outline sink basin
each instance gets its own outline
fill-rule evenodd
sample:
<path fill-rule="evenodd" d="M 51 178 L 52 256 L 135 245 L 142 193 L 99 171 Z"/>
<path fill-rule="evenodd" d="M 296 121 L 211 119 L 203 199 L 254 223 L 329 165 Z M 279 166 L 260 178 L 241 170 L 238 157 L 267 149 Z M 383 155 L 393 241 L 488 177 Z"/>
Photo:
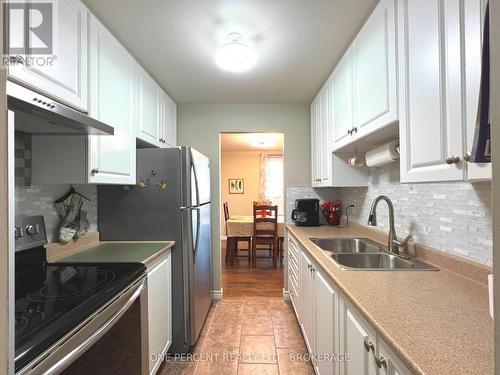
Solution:
<path fill-rule="evenodd" d="M 402 270 L 410 271 L 439 270 L 436 268 L 411 257 L 407 259 L 401 256 L 390 253 L 382 246 L 371 240 L 364 238 L 311 238 L 309 239 L 324 251 L 330 255 L 331 259 L 337 263 L 342 269 L 347 270 L 397 271 Z"/>
<path fill-rule="evenodd" d="M 310 238 L 310 240 L 323 250 L 329 251 L 335 253 L 377 253 L 382 251 L 382 246 L 368 239 L 362 238 Z"/>

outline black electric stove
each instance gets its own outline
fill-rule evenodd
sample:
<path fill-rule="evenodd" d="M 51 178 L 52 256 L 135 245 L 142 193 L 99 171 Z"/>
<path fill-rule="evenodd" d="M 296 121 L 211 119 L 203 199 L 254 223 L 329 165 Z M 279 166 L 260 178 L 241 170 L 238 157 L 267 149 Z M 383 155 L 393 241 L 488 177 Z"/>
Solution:
<path fill-rule="evenodd" d="M 145 273 L 145 266 L 140 263 L 99 263 L 91 264 L 47 263 L 44 245 L 46 238 L 43 217 L 38 216 L 16 220 L 15 286 L 15 368 L 16 372 L 42 353 L 93 313 L 130 285 Z"/>

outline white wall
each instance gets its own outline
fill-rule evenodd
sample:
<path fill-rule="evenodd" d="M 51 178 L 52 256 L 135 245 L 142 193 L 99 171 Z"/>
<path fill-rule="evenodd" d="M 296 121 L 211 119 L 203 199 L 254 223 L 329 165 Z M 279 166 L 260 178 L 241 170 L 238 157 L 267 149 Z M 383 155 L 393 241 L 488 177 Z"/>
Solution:
<path fill-rule="evenodd" d="M 310 131 L 309 104 L 180 104 L 178 108 L 178 144 L 192 146 L 209 157 L 211 161 L 212 217 L 213 277 L 214 289 L 221 289 L 221 278 L 220 267 L 221 263 L 220 238 L 220 187 L 219 164 L 220 160 L 219 133 L 224 132 L 280 132 L 284 134 L 284 176 L 285 186 L 302 185 L 310 185 Z"/>

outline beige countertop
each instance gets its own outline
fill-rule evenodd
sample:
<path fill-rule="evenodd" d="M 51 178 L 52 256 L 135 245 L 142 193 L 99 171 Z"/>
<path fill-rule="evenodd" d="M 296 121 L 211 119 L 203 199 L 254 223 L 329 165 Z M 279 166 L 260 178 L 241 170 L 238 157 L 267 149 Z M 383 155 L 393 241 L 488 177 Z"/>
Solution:
<path fill-rule="evenodd" d="M 494 363 L 493 352 L 493 321 L 489 314 L 488 291 L 485 285 L 444 268 L 442 264 L 438 264 L 440 271 L 345 271 L 330 259 L 328 255 L 310 241 L 308 237 L 365 237 L 381 242 L 381 236 L 371 232 L 358 225 L 353 225 L 346 229 L 339 229 L 325 226 L 312 228 L 298 227 L 294 225 L 287 225 L 288 230 L 292 233 L 331 279 L 411 371 L 417 374 L 436 375 L 466 374 L 479 375 L 493 374 Z M 471 273 L 484 273 L 488 271 L 487 267 L 475 266 L 464 261 L 461 268 L 477 268 Z M 457 261 L 457 257 L 451 257 L 449 264 L 454 266 Z"/>

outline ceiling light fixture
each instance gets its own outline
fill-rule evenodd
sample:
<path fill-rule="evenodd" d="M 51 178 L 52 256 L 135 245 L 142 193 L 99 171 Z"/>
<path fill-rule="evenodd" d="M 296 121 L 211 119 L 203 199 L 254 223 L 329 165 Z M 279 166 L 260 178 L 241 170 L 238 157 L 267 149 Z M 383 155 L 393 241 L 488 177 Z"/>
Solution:
<path fill-rule="evenodd" d="M 251 134 L 249 138 L 249 143 L 252 147 L 259 148 L 269 148 L 275 145 L 276 141 L 276 137 L 272 134 Z"/>
<path fill-rule="evenodd" d="M 227 35 L 228 42 L 220 47 L 217 52 L 215 58 L 216 64 L 223 70 L 236 73 L 241 73 L 250 70 L 255 65 L 257 58 L 255 51 L 241 40 L 243 39 L 240 33 L 234 32 Z"/>

